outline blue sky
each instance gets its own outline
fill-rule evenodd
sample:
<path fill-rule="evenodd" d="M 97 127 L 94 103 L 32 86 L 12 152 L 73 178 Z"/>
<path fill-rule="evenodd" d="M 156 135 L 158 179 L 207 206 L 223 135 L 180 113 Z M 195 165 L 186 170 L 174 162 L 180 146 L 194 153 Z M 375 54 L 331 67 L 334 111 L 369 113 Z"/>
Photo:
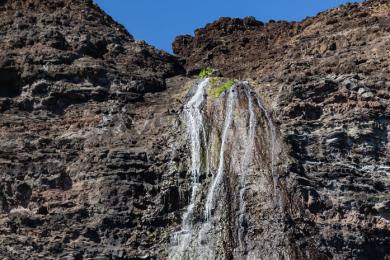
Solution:
<path fill-rule="evenodd" d="M 95 0 L 96 3 L 117 21 L 125 26 L 132 35 L 137 39 L 141 39 L 161 49 L 171 52 L 171 44 L 176 35 L 189 34 L 193 35 L 193 31 L 197 28 L 204 27 L 204 25 L 217 19 L 222 16 L 231 17 L 237 17 L 254 16 L 259 20 L 265 22 L 271 19 L 278 20 L 297 21 L 301 20 L 307 16 L 313 16 L 319 12 L 351 1 L 339 0 Z"/>

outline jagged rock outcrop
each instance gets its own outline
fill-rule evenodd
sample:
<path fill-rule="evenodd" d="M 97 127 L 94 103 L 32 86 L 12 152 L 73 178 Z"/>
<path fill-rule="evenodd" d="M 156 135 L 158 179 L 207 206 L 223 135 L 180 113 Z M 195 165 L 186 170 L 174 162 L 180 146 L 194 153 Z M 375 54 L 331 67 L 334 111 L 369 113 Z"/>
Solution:
<path fill-rule="evenodd" d="M 15 106 L 28 110 L 41 107 L 56 112 L 60 112 L 69 105 L 90 100 L 102 101 L 111 98 L 124 98 L 130 101 L 141 99 L 144 92 L 155 92 L 165 89 L 164 78 L 180 73 L 181 68 L 172 56 L 157 50 L 143 42 L 135 41 L 122 26 L 116 23 L 108 16 L 103 14 L 99 8 L 88 1 L 24 1 L 6 1 L 0 6 L 2 13 L 1 30 L 2 34 L 0 60 L 1 89 L 0 93 L 2 110 Z"/>
<path fill-rule="evenodd" d="M 89 0 L 0 0 L 0 157 L 0 259 L 166 259 L 170 252 L 173 234 L 181 230 L 182 219 L 190 200 L 191 188 L 190 149 L 182 112 L 187 93 L 191 91 L 190 76 L 207 66 L 213 67 L 224 77 L 247 80 L 261 99 L 274 125 L 280 151 L 273 177 L 261 183 L 249 183 L 267 195 L 256 197 L 256 193 L 247 201 L 251 234 L 246 239 L 263 238 L 249 245 L 263 244 L 265 248 L 253 249 L 259 257 L 267 258 L 271 255 L 293 259 L 387 259 L 390 255 L 390 202 L 389 187 L 390 165 L 388 136 L 390 115 L 388 36 L 390 4 L 386 1 L 374 0 L 359 4 L 348 4 L 296 23 L 270 21 L 267 25 L 250 17 L 243 19 L 223 18 L 196 31 L 195 36 L 179 36 L 173 44 L 175 53 L 181 57 L 173 56 L 134 39 L 130 34 Z M 213 136 L 218 140 L 218 130 L 224 113 L 223 96 L 215 102 L 218 113 L 209 112 L 214 123 Z M 256 174 L 270 155 L 261 146 L 255 151 L 263 157 L 253 167 Z M 246 97 L 237 100 L 243 104 L 235 120 L 244 128 Z M 228 255 L 245 255 L 246 252 L 232 252 L 235 236 L 229 233 Z M 234 191 L 240 189 L 233 174 L 224 185 Z M 225 193 L 220 197 L 235 205 L 238 194 Z M 258 132 L 266 132 L 266 121 L 263 115 Z M 241 214 L 233 209 L 226 217 L 233 218 Z M 255 137 L 267 146 L 268 136 Z M 201 177 L 212 183 L 213 174 Z M 238 139 L 230 138 L 229 149 Z M 272 203 L 276 197 L 281 203 Z"/>

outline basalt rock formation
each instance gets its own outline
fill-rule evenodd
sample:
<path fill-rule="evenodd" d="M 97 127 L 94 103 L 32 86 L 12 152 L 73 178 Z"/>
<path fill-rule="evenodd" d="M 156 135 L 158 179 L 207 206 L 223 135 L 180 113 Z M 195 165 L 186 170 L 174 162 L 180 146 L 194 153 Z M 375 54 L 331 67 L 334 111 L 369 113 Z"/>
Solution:
<path fill-rule="evenodd" d="M 300 22 L 271 21 L 265 24 L 251 17 L 243 19 L 222 18 L 196 31 L 194 36 L 178 36 L 173 44 L 175 57 L 136 39 L 89 0 L 0 0 L 0 255 L 1 259 L 178 259 L 201 257 L 215 259 L 388 259 L 390 255 L 390 145 L 388 139 L 390 128 L 390 77 L 389 70 L 390 2 L 378 0 L 341 6 Z M 237 79 L 221 96 L 211 92 L 225 78 Z M 201 80 L 192 76 L 205 67 L 213 67 L 219 75 Z"/>

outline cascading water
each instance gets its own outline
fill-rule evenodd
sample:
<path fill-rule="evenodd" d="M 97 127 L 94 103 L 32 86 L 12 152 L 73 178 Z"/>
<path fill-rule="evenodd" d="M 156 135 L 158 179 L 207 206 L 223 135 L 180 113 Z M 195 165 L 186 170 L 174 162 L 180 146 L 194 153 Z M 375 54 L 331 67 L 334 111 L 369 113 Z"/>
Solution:
<path fill-rule="evenodd" d="M 201 146 L 202 142 L 201 138 L 203 137 L 205 143 L 206 142 L 205 137 L 204 121 L 203 119 L 202 110 L 201 110 L 205 100 L 205 92 L 208 85 L 209 79 L 207 78 L 200 82 L 197 89 L 195 93 L 189 101 L 184 108 L 187 125 L 188 126 L 191 143 L 191 160 L 192 190 L 191 194 L 190 203 L 185 214 L 184 213 L 182 226 L 184 231 L 190 231 L 191 225 L 190 219 L 192 215 L 194 208 L 195 199 L 199 186 L 199 178 L 201 167 Z"/>
<path fill-rule="evenodd" d="M 253 109 L 253 103 L 252 96 L 253 92 L 248 89 L 245 91 L 248 102 L 249 120 L 249 126 L 245 142 L 247 144 L 245 149 L 244 156 L 241 163 L 240 183 L 239 204 L 239 221 L 238 225 L 239 225 L 238 231 L 239 249 L 241 251 L 245 251 L 245 226 L 244 228 L 245 222 L 245 212 L 246 204 L 245 200 L 246 182 L 246 176 L 248 173 L 250 164 L 252 163 L 255 138 L 257 120 L 256 119 L 255 113 Z"/>
<path fill-rule="evenodd" d="M 275 140 L 276 136 L 272 121 L 256 93 L 252 90 L 247 82 L 236 82 L 234 86 L 219 98 L 206 98 L 210 82 L 209 78 L 198 82 L 193 89 L 183 112 L 190 143 L 191 159 L 191 194 L 188 207 L 183 215 L 181 230 L 173 235 L 172 245 L 169 256 L 170 259 L 216 259 L 227 258 L 256 259 L 256 251 L 253 246 L 254 242 L 247 239 L 248 229 L 254 230 L 256 218 L 250 216 L 260 200 L 254 196 L 265 191 L 256 190 L 258 186 L 273 186 L 267 181 L 271 175 L 274 179 Z M 199 176 L 206 176 L 201 182 Z"/>
<path fill-rule="evenodd" d="M 190 243 L 190 240 L 193 232 L 192 227 L 192 221 L 195 204 L 196 196 L 198 192 L 200 183 L 199 184 L 199 179 L 201 168 L 201 151 L 202 137 L 205 144 L 206 140 L 206 136 L 202 110 L 205 100 L 206 89 L 210 80 L 207 78 L 200 82 L 195 90 L 195 92 L 184 107 L 184 115 L 191 143 L 191 179 L 192 177 L 191 186 L 191 195 L 188 207 L 183 216 L 182 224 L 182 228 L 180 232 L 174 234 L 174 238 L 177 248 L 174 253 L 170 258 L 176 258 L 180 257 Z"/>
<path fill-rule="evenodd" d="M 205 215 L 206 219 L 209 219 L 211 215 L 211 211 L 213 207 L 214 200 L 216 189 L 218 190 L 222 178 L 224 173 L 224 166 L 225 160 L 224 162 L 225 145 L 227 137 L 227 133 L 230 127 L 232 119 L 232 115 L 234 107 L 235 99 L 235 91 L 229 91 L 227 102 L 225 119 L 223 131 L 222 136 L 222 141 L 220 150 L 219 163 L 217 174 L 215 178 L 212 182 L 212 184 L 208 193 L 206 202 L 205 207 Z"/>

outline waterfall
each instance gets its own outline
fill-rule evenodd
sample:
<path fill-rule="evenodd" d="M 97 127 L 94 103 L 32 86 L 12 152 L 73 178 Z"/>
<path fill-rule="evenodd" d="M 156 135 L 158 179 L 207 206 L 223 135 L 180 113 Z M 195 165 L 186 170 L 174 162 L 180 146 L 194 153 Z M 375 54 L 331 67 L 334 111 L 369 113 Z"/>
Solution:
<path fill-rule="evenodd" d="M 211 215 L 211 211 L 213 208 L 214 199 L 215 195 L 214 195 L 218 185 L 219 186 L 224 173 L 224 161 L 225 145 L 228 131 L 230 127 L 232 120 L 232 115 L 234 107 L 235 99 L 235 93 L 233 89 L 231 89 L 228 95 L 227 104 L 225 110 L 226 110 L 224 126 L 222 136 L 222 141 L 220 151 L 218 171 L 216 176 L 213 181 L 209 191 L 207 195 L 207 198 L 205 206 L 205 215 L 206 219 L 209 219 Z"/>
<path fill-rule="evenodd" d="M 195 201 L 196 195 L 198 191 L 199 185 L 199 178 L 201 167 L 201 144 L 202 142 L 201 137 L 203 137 L 205 143 L 205 135 L 204 122 L 202 112 L 202 106 L 205 100 L 205 92 L 208 85 L 209 80 L 210 79 L 206 78 L 199 83 L 195 93 L 189 101 L 184 107 L 184 110 L 191 143 L 191 178 L 192 176 L 191 189 L 192 187 L 190 202 L 186 212 L 183 217 L 183 224 L 182 222 L 183 231 L 190 231 L 191 222 L 190 219 L 192 215 L 195 205 Z"/>
<path fill-rule="evenodd" d="M 182 222 L 181 231 L 175 233 L 173 239 L 177 245 L 177 249 L 175 250 L 174 254 L 169 257 L 172 259 L 179 259 L 186 248 L 190 244 L 190 240 L 193 232 L 192 227 L 192 220 L 195 206 L 196 196 L 198 192 L 200 183 L 199 184 L 199 179 L 201 168 L 201 146 L 202 142 L 201 138 L 203 138 L 204 143 L 206 143 L 206 136 L 202 110 L 202 107 L 205 102 L 206 89 L 209 83 L 209 79 L 207 78 L 197 84 L 194 94 L 184 106 L 184 119 L 186 123 L 191 146 L 191 194 L 188 207 L 182 218 Z"/>
<path fill-rule="evenodd" d="M 252 161 L 253 157 L 256 128 L 257 121 L 253 106 L 252 93 L 251 89 L 245 88 L 245 93 L 248 101 L 249 121 L 249 127 L 247 133 L 246 139 L 245 141 L 246 145 L 243 159 L 241 163 L 240 183 L 239 202 L 239 222 L 238 235 L 239 247 L 241 251 L 245 251 L 245 215 L 246 205 L 244 196 L 246 191 L 246 176 L 248 173 L 249 167 Z"/>
<path fill-rule="evenodd" d="M 173 244 L 168 259 L 216 259 L 236 257 L 246 259 L 250 256 L 256 259 L 254 250 L 247 251 L 248 238 L 247 237 L 248 221 L 252 220 L 247 209 L 248 201 L 247 195 L 256 186 L 256 179 L 269 170 L 273 178 L 274 192 L 276 188 L 274 168 L 276 132 L 270 116 L 264 107 L 260 99 L 252 89 L 247 82 L 236 82 L 232 88 L 214 100 L 206 98 L 210 82 L 208 78 L 196 83 L 191 91 L 187 102 L 184 106 L 183 116 L 187 129 L 191 155 L 191 195 L 189 199 L 189 204 L 183 214 L 181 230 L 173 234 Z M 256 199 L 250 203 L 256 203 L 262 200 Z M 207 177 L 200 181 L 200 175 Z M 264 167 L 261 171 L 255 170 Z"/>

